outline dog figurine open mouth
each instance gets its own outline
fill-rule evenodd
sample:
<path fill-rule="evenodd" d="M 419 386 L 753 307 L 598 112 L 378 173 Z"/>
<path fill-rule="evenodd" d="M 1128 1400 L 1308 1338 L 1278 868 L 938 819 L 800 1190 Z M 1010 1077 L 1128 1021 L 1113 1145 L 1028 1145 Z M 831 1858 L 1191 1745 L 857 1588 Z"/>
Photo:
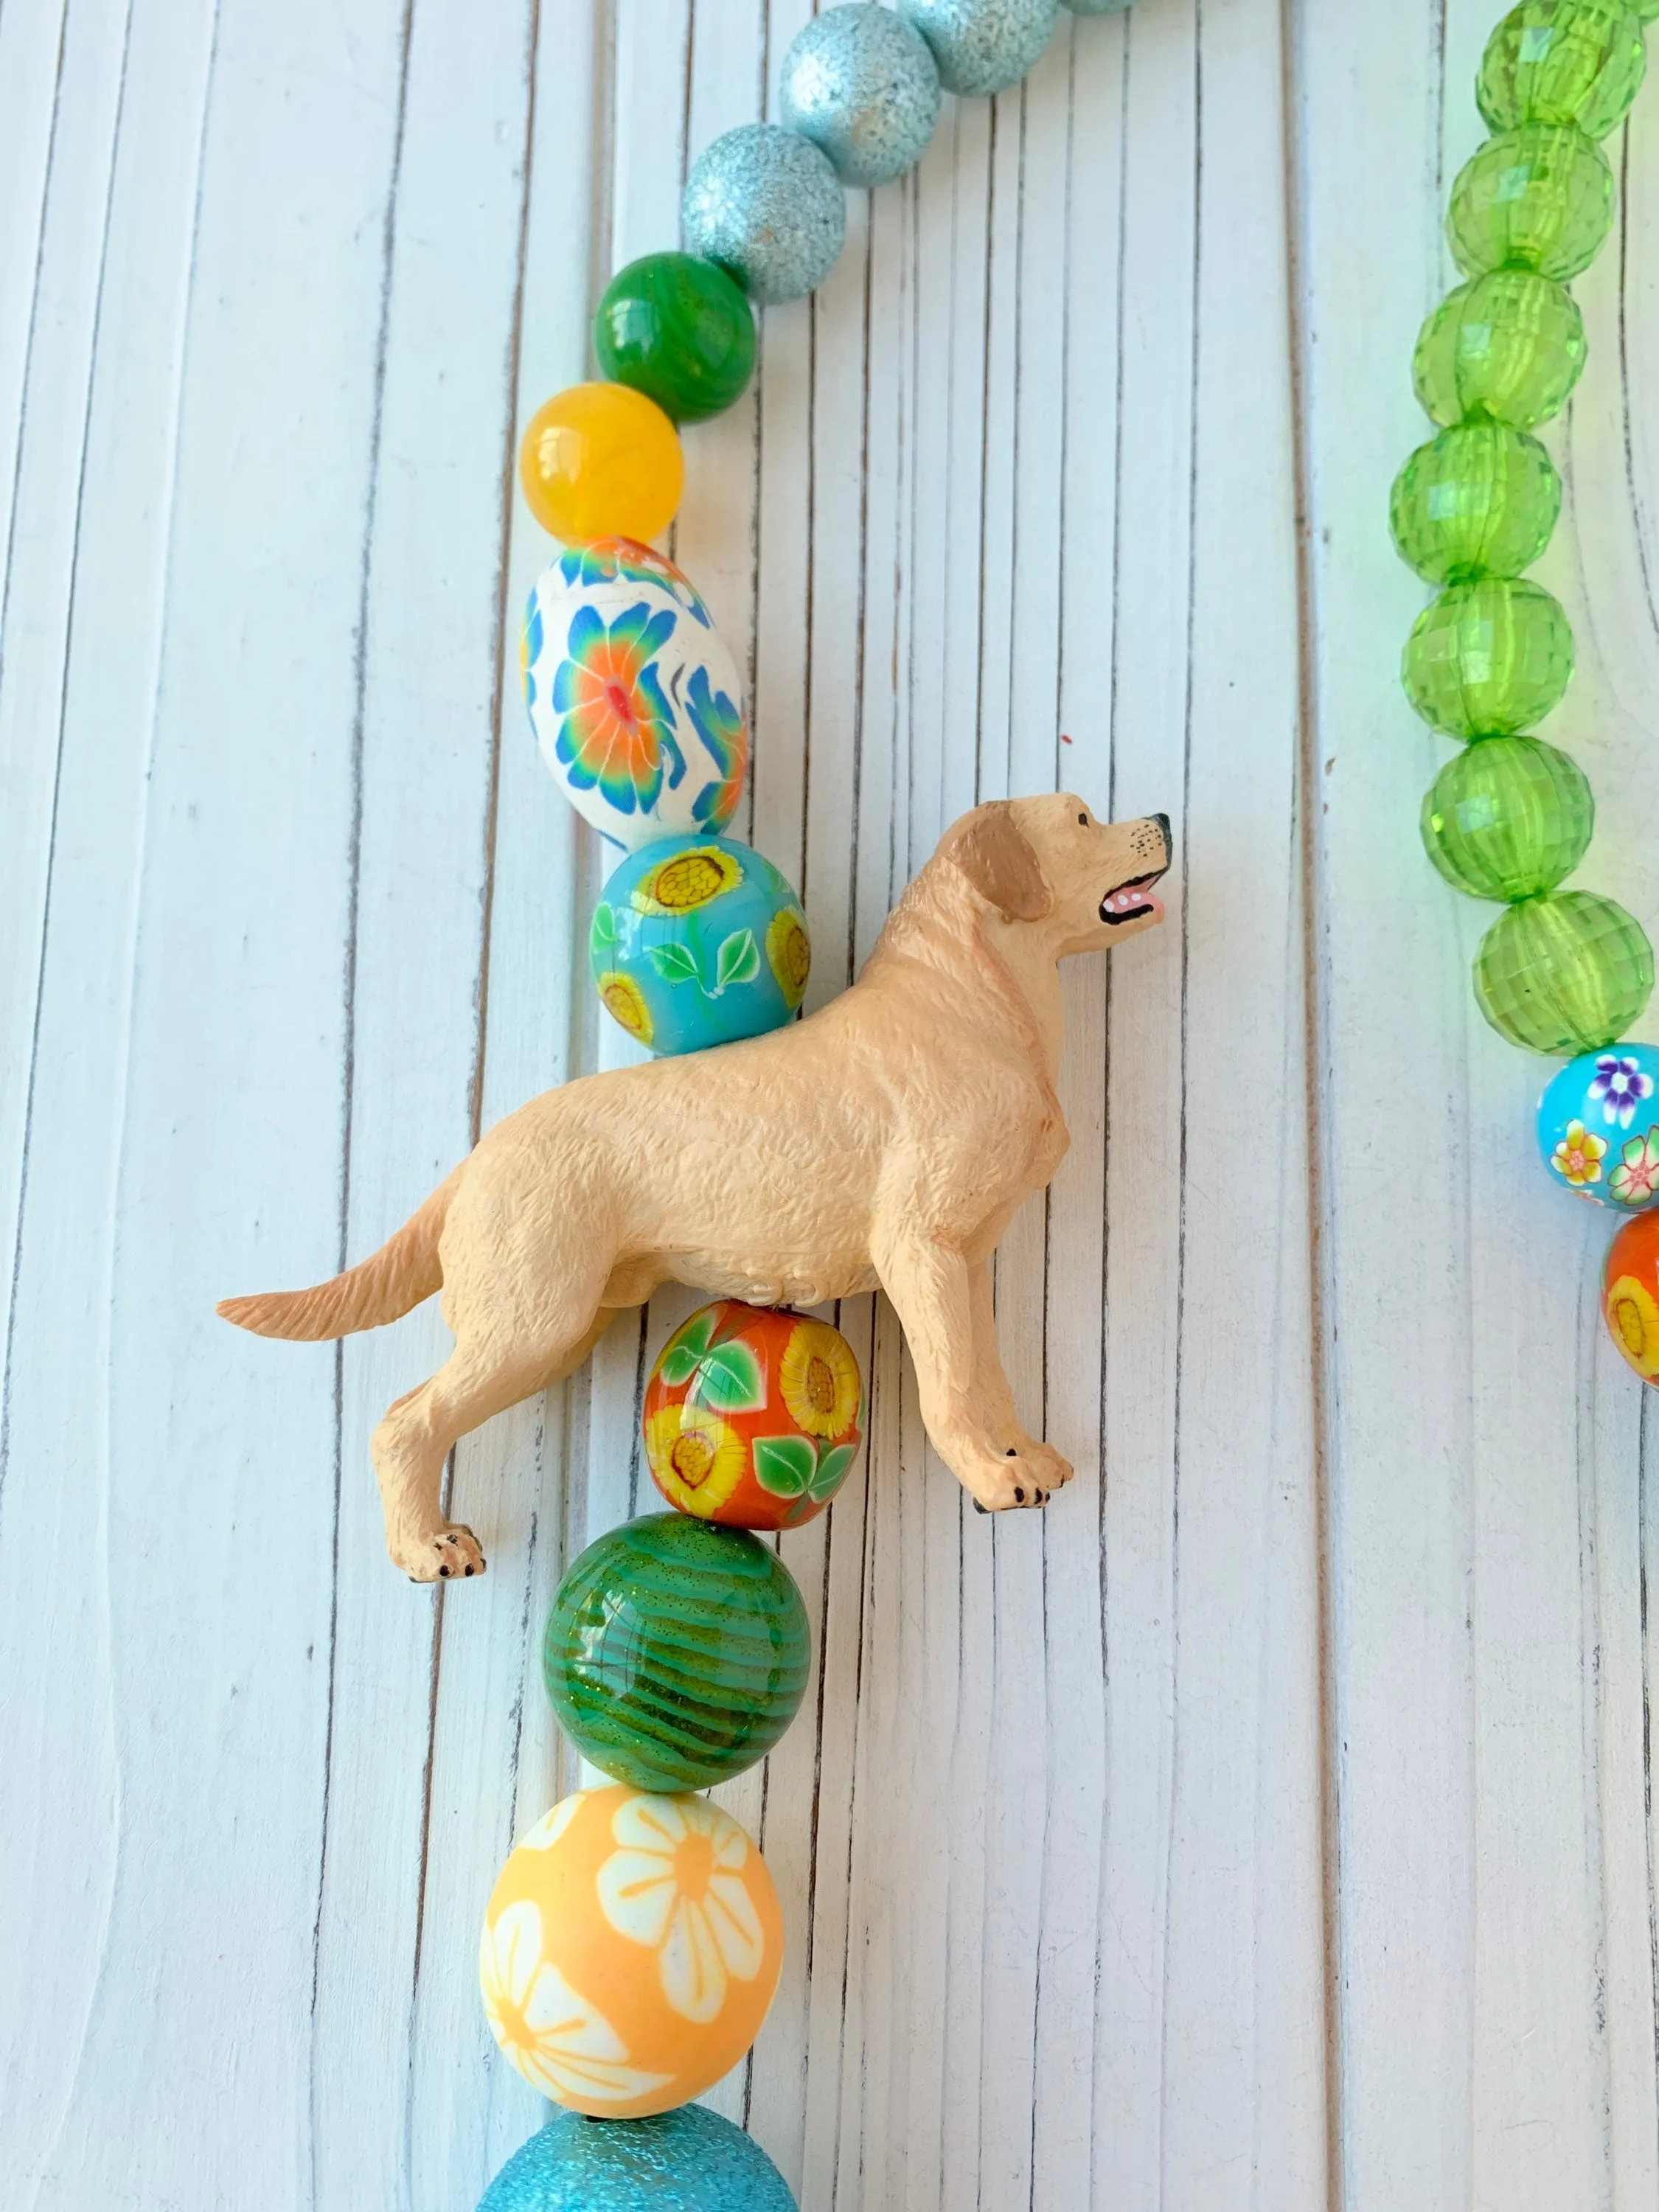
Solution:
<path fill-rule="evenodd" d="M 882 1287 L 897 1312 L 915 1360 L 923 1422 L 940 1456 L 985 1510 L 1042 1505 L 1073 1471 L 1058 1452 L 1023 1431 L 996 1349 L 991 1256 L 1018 1206 L 1051 1179 L 1070 1142 L 1055 1091 L 1063 1035 L 1059 958 L 1115 945 L 1164 918 L 1153 888 L 1173 856 L 1168 817 L 1106 825 L 1077 797 L 1057 794 L 981 805 L 953 824 L 893 912 L 856 983 L 805 1020 L 744 1042 L 581 1078 L 543 1095 L 498 1124 L 377 1254 L 315 1289 L 225 1300 L 217 1310 L 238 1325 L 272 1337 L 325 1340 L 392 1321 L 437 1291 L 457 1342 L 440 1371 L 390 1407 L 372 1439 L 392 1559 L 417 1582 L 476 1574 L 485 1564 L 476 1536 L 441 1512 L 441 1470 L 457 1438 L 578 1367 L 618 1313 L 641 1305 L 665 1279 L 762 1304 L 811 1305 Z"/>

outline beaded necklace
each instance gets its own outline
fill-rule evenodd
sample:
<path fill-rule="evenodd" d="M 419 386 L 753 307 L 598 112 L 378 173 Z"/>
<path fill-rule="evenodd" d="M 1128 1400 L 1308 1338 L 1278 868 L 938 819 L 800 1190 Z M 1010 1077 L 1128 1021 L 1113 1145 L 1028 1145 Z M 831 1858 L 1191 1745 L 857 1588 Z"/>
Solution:
<path fill-rule="evenodd" d="M 1492 133 L 1455 180 L 1446 231 L 1465 278 L 1425 322 L 1413 356 L 1416 394 L 1441 431 L 1409 458 L 1393 486 L 1390 521 L 1401 556 L 1441 592 L 1415 624 L 1404 653 L 1401 680 L 1417 713 L 1467 748 L 1443 768 L 1424 799 L 1420 830 L 1430 860 L 1455 890 L 1506 905 L 1480 945 L 1473 971 L 1476 1000 L 1487 1021 L 1510 1042 L 1541 1054 L 1573 1055 L 1544 1089 L 1536 1128 L 1551 1178 L 1577 1194 L 1628 1216 L 1607 1262 L 1604 1310 L 1616 1344 L 1644 1379 L 1659 1378 L 1659 1050 L 1625 1040 L 1647 1006 L 1654 983 L 1653 950 L 1641 925 L 1611 898 L 1560 887 L 1589 846 L 1595 812 L 1589 781 L 1570 756 L 1531 733 L 1563 697 L 1574 669 L 1573 635 L 1562 606 L 1522 573 L 1545 550 L 1561 508 L 1561 481 L 1533 430 L 1566 404 L 1586 360 L 1583 321 L 1565 283 L 1589 266 L 1611 232 L 1615 201 L 1613 174 L 1599 143 L 1626 116 L 1645 74 L 1644 21 L 1659 15 L 1659 0 L 1524 0 L 1495 29 L 1484 52 L 1476 98 Z"/>
<path fill-rule="evenodd" d="M 588 1547 L 559 1589 L 544 1646 L 549 1693 L 574 1743 L 616 1782 L 557 1805 L 510 1856 L 489 1905 L 481 1963 L 486 2013 L 507 2057 L 562 2111 L 496 2177 L 479 2212 L 586 2204 L 785 2212 L 793 2201 L 774 2166 L 744 2134 L 691 2102 L 750 2047 L 776 1984 L 783 1942 L 777 1895 L 756 1846 L 701 1790 L 759 1759 L 790 1724 L 807 1676 L 806 1615 L 783 1562 L 751 1532 L 799 1525 L 828 1506 L 861 1443 L 862 1383 L 850 1345 L 829 1324 L 725 1300 L 693 1316 L 664 1347 L 645 1395 L 647 1462 L 673 1512 L 628 1523 Z M 747 387 L 756 354 L 753 308 L 808 294 L 827 276 L 843 243 L 845 187 L 875 187 L 908 171 L 930 141 L 943 90 L 983 96 L 1019 82 L 1052 32 L 1056 0 L 901 0 L 834 7 L 806 25 L 783 63 L 780 124 L 728 131 L 694 162 L 683 198 L 684 251 L 653 253 L 619 271 L 599 302 L 592 338 L 605 380 L 560 392 L 533 416 L 521 447 L 520 480 L 534 515 L 565 548 L 532 592 L 522 641 L 526 700 L 547 763 L 581 814 L 629 850 L 597 903 L 589 947 L 600 1000 L 635 1040 L 662 1054 L 753 1035 L 793 1017 L 806 986 L 811 943 L 793 890 L 761 857 L 726 836 L 747 775 L 748 737 L 736 672 L 694 584 L 649 546 L 678 511 L 684 472 L 678 428 L 728 408 Z M 1588 266 L 1613 224 L 1613 178 L 1598 143 L 1626 114 L 1644 73 L 1644 28 L 1659 0 L 1522 0 L 1492 34 L 1479 79 L 1480 107 L 1493 134 L 1455 180 L 1448 230 L 1465 282 L 1428 318 L 1415 351 L 1416 390 L 1439 433 L 1410 458 L 1395 484 L 1390 520 L 1403 557 L 1439 590 L 1407 644 L 1402 679 L 1417 712 L 1466 747 L 1434 781 L 1421 817 L 1430 860 L 1455 889 L 1505 904 L 1474 963 L 1481 1012 L 1513 1043 L 1573 1058 L 1546 1090 L 1538 1128 L 1549 1173 L 1568 1188 L 1629 1215 L 1607 1265 L 1607 1313 L 1620 1350 L 1645 1378 L 1659 1378 L 1659 1050 L 1622 1041 L 1651 994 L 1654 957 L 1640 925 L 1608 898 L 1559 888 L 1589 848 L 1595 806 L 1583 771 L 1531 732 L 1565 693 L 1574 649 L 1562 607 L 1522 574 L 1547 543 L 1560 508 L 1560 480 L 1533 430 L 1565 405 L 1584 364 L 1583 323 L 1564 283 Z M 1128 0 L 1070 0 L 1076 13 L 1114 13 Z"/>
<path fill-rule="evenodd" d="M 565 1799 L 513 1851 L 490 1898 L 480 1961 L 486 2016 L 507 2058 L 562 2110 L 495 2179 L 480 2212 L 596 2203 L 708 2212 L 787 2212 L 793 2199 L 750 2138 L 691 2101 L 739 2061 L 757 2033 L 779 1976 L 783 1935 L 777 1894 L 757 1849 L 734 1820 L 696 1793 L 754 1765 L 784 1733 L 804 1694 L 811 1652 L 805 1608 L 781 1559 L 754 1534 L 798 1526 L 827 1508 L 861 1444 L 864 1388 L 851 1345 L 828 1322 L 724 1300 L 695 1313 L 663 1348 L 645 1391 L 642 1442 L 653 1479 L 673 1511 L 631 1522 L 589 1546 L 562 1583 L 546 1627 L 546 1686 L 566 1734 L 614 1785 Z M 534 516 L 565 547 L 532 590 L 520 647 L 526 699 L 544 760 L 581 815 L 629 850 L 595 905 L 589 953 L 601 1003 L 640 1045 L 673 1054 L 756 1034 L 793 1018 L 811 957 L 806 921 L 792 888 L 763 857 L 726 835 L 744 790 L 749 744 L 737 673 L 695 585 L 648 544 L 672 521 L 684 483 L 678 428 L 728 408 L 747 387 L 756 356 L 754 307 L 805 295 L 827 277 L 844 241 L 844 187 L 874 188 L 908 171 L 930 142 L 944 91 L 982 97 L 1019 82 L 1053 32 L 1057 0 L 902 0 L 834 7 L 807 22 L 782 64 L 780 124 L 729 131 L 691 165 L 682 205 L 684 251 L 648 254 L 611 278 L 593 319 L 593 350 L 605 380 L 574 386 L 538 409 L 521 441 L 520 482 Z M 1118 13 L 1129 0 L 1069 0 L 1077 14 Z"/>

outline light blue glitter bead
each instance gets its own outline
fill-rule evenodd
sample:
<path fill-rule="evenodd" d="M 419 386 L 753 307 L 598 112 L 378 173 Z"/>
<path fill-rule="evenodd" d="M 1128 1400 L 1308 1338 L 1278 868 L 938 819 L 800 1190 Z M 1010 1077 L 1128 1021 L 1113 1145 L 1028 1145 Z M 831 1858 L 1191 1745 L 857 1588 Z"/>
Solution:
<path fill-rule="evenodd" d="M 690 169 L 683 198 L 682 216 L 684 249 L 723 266 L 758 304 L 775 304 L 811 293 L 828 276 L 841 250 L 846 228 L 843 190 L 827 156 L 808 140 L 776 125 L 756 124 L 729 131 L 705 149 Z"/>
<path fill-rule="evenodd" d="M 1022 80 L 1042 53 L 1054 27 L 1058 0 L 898 0 L 899 10 L 922 34 L 931 49 L 944 87 L 958 94 L 983 95 L 1001 91 Z"/>
<path fill-rule="evenodd" d="M 633 2120 L 592 2120 L 573 2112 L 559 2111 L 495 2176 L 477 2212 L 796 2212 L 795 2200 L 770 2159 L 744 2132 L 711 2111 L 695 2104 L 655 2117 Z"/>
<path fill-rule="evenodd" d="M 913 27 L 890 8 L 856 0 L 816 15 L 799 33 L 785 57 L 781 80 L 781 108 L 788 126 L 821 147 L 845 185 L 873 188 L 896 178 L 914 166 L 932 138 L 941 97 L 939 73 L 927 43 Z"/>

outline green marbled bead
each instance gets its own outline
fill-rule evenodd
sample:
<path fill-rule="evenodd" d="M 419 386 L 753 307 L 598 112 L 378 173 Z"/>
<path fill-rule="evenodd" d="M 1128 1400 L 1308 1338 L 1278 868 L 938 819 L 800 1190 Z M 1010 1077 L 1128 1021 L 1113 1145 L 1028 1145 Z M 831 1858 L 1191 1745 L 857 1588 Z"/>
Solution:
<path fill-rule="evenodd" d="M 1419 827 L 1431 863 L 1452 887 L 1474 897 L 1510 902 L 1534 898 L 1559 885 L 1581 860 L 1593 835 L 1595 808 L 1589 781 L 1570 756 L 1532 737 L 1501 735 L 1476 741 L 1446 764 L 1425 799 Z"/>
<path fill-rule="evenodd" d="M 1472 279 L 1449 294 L 1423 324 L 1413 357 L 1413 384 L 1420 404 L 1433 419 L 1445 426 L 1480 415 L 1524 431 L 1557 414 L 1571 395 L 1584 367 L 1587 348 L 1582 316 L 1570 293 L 1554 281 L 1526 270 L 1501 270 Z"/>
<path fill-rule="evenodd" d="M 1476 999 L 1487 1021 L 1510 1042 L 1542 1054 L 1572 1055 L 1601 1049 L 1625 1036 L 1645 1008 L 1655 982 L 1652 949 L 1640 925 L 1616 902 L 1590 893 L 1570 890 L 1510 907 L 1483 938 L 1473 970 Z"/>
<path fill-rule="evenodd" d="M 1410 456 L 1392 487 L 1390 519 L 1396 545 L 1406 562 L 1430 581 L 1443 585 L 1487 575 L 1516 576 L 1540 555 L 1553 530 L 1561 502 L 1560 480 L 1544 447 L 1527 434 L 1495 423 L 1476 420 L 1444 430 Z"/>
<path fill-rule="evenodd" d="M 1477 85 L 1479 107 L 1490 129 L 1498 132 L 1530 122 L 1574 125 L 1593 139 L 1603 138 L 1623 119 L 1640 88 L 1646 66 L 1642 21 L 1622 0 L 1522 0 L 1494 30 L 1486 49 Z"/>
<path fill-rule="evenodd" d="M 1505 267 L 1528 268 L 1564 283 L 1586 268 L 1609 234 L 1613 217 L 1614 186 L 1611 170 L 1599 146 L 1576 128 L 1530 123 L 1488 139 L 1462 170 L 1454 185 L 1447 225 L 1449 245 L 1460 268 L 1469 276 Z"/>
<path fill-rule="evenodd" d="M 1401 681 L 1413 708 L 1431 726 L 1462 741 L 1530 729 L 1559 704 L 1574 672 L 1574 638 L 1564 608 L 1542 587 L 1525 579 L 1490 577 L 1450 586 L 1425 609 L 1411 633 L 1402 659 Z"/>
<path fill-rule="evenodd" d="M 775 1553 L 748 1533 L 667 1512 L 632 1521 L 601 1537 L 574 1561 L 560 1588 L 547 1622 L 543 1669 L 551 1702 L 565 1730 L 585 1757 L 608 1773 L 639 1789 L 666 1794 L 705 1789 L 741 1772 L 766 1755 L 793 1720 L 804 1693 L 810 1662 L 810 1626 L 799 1589 Z"/>
<path fill-rule="evenodd" d="M 611 281 L 596 311 L 593 329 L 594 352 L 605 377 L 642 392 L 677 422 L 702 420 L 724 410 L 739 397 L 750 380 L 757 354 L 753 312 L 743 291 L 720 267 L 690 254 L 664 251 L 627 264 Z"/>

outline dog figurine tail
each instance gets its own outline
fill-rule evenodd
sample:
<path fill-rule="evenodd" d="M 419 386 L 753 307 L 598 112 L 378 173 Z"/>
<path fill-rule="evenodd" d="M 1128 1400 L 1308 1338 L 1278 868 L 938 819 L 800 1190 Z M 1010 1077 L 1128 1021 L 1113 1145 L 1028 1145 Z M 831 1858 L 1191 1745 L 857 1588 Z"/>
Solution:
<path fill-rule="evenodd" d="M 439 1237 L 465 1163 L 461 1164 L 377 1253 L 329 1281 L 300 1291 L 264 1293 L 220 1301 L 216 1313 L 240 1328 L 268 1337 L 306 1340 L 331 1340 L 397 1320 L 442 1286 L 442 1273 L 438 1255 Z"/>

